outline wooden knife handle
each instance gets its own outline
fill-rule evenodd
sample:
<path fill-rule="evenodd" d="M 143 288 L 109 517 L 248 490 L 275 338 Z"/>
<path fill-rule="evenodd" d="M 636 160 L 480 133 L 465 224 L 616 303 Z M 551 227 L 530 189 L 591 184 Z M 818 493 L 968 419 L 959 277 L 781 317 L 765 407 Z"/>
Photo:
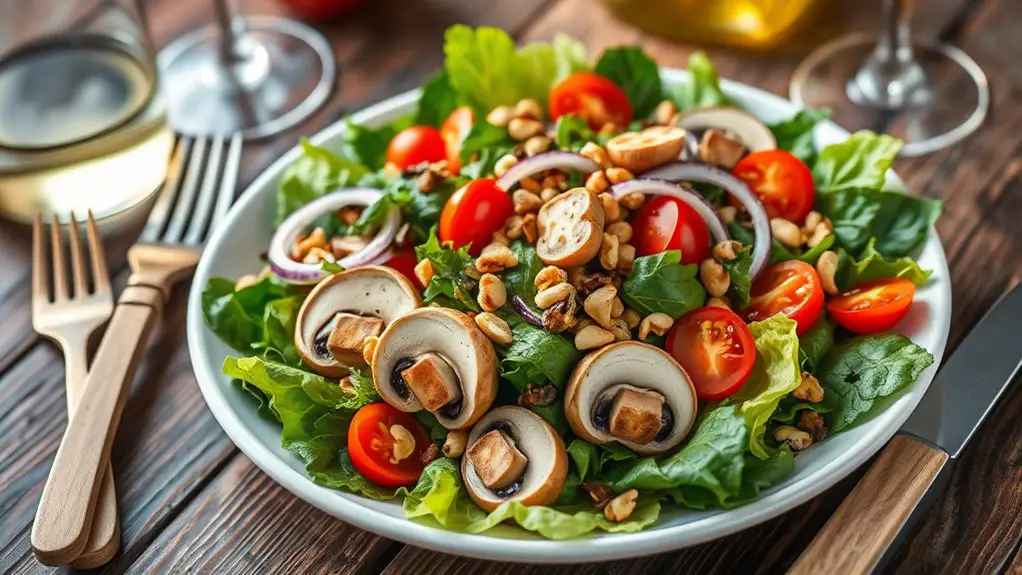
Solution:
<path fill-rule="evenodd" d="M 86 381 L 82 397 L 67 427 L 45 485 L 31 534 L 31 545 L 40 562 L 51 565 L 67 564 L 79 556 L 87 544 L 103 476 L 106 471 L 111 448 L 124 404 L 145 348 L 152 327 L 162 305 L 163 293 L 157 288 L 137 285 L 127 287 L 120 298 Z"/>
<path fill-rule="evenodd" d="M 948 459 L 948 453 L 907 435 L 896 435 L 883 450 L 877 460 L 791 568 L 789 574 L 806 575 L 824 573 L 838 573 L 849 575 L 869 573 L 874 567 L 894 540 L 924 495 L 936 479 Z"/>

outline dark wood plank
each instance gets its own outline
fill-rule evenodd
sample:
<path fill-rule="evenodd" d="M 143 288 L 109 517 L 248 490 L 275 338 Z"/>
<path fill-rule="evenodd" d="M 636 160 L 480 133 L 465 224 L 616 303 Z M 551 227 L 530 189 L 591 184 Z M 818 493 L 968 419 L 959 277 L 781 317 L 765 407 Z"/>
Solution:
<path fill-rule="evenodd" d="M 399 544 L 347 525 L 291 496 L 240 454 L 232 460 L 201 493 L 159 536 L 128 571 L 135 573 L 313 573 L 355 574 L 375 572 L 374 564 L 380 556 Z M 108 571 L 118 572 L 116 567 Z"/>

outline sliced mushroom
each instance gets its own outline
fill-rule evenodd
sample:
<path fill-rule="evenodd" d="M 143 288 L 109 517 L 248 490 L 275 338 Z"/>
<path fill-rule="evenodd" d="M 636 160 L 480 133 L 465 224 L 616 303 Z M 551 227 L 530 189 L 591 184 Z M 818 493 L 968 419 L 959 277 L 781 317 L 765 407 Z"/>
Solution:
<path fill-rule="evenodd" d="M 373 358 L 372 369 L 375 386 L 384 401 L 405 412 L 415 412 L 425 409 L 433 413 L 446 429 L 465 429 L 480 419 L 493 403 L 497 388 L 497 359 L 492 343 L 467 314 L 446 308 L 428 307 L 414 310 L 391 323 L 379 338 Z"/>
<path fill-rule="evenodd" d="M 689 432 L 697 414 L 697 400 L 694 386 L 684 369 L 666 352 L 649 344 L 633 341 L 622 341 L 604 347 L 585 356 L 572 373 L 565 392 L 565 415 L 573 431 L 581 438 L 595 444 L 603 444 L 615 441 L 643 455 L 659 454 L 677 447 Z"/>
<path fill-rule="evenodd" d="M 513 500 L 526 505 L 551 505 L 559 497 L 567 476 L 567 453 L 562 439 L 555 429 L 538 415 L 528 409 L 516 406 L 506 406 L 493 409 L 474 426 L 469 434 L 465 456 L 462 460 L 462 476 L 469 495 L 480 508 L 491 511 L 506 501 Z"/>
<path fill-rule="evenodd" d="M 772 132 L 766 125 L 753 115 L 734 107 L 703 107 L 689 110 L 680 114 L 677 125 L 691 132 L 698 133 L 713 129 L 732 139 L 736 139 L 750 151 L 756 151 L 776 148 L 776 140 Z"/>
<path fill-rule="evenodd" d="M 540 209 L 537 222 L 540 236 L 537 243 L 537 254 L 545 264 L 565 268 L 584 265 L 598 255 L 602 240 L 605 216 L 601 202 L 584 188 L 577 188 L 559 195 L 548 202 Z"/>
<path fill-rule="evenodd" d="M 348 374 L 350 367 L 365 365 L 361 351 L 367 337 L 379 335 L 389 323 L 422 304 L 420 295 L 411 282 L 393 269 L 376 266 L 366 266 L 336 273 L 322 280 L 307 296 L 298 314 L 295 332 L 295 346 L 305 365 L 314 372 L 326 377 L 339 378 Z"/>
<path fill-rule="evenodd" d="M 638 132 L 625 132 L 613 138 L 607 142 L 607 153 L 615 165 L 623 167 L 636 174 L 677 159 L 685 145 L 685 130 L 670 126 L 654 126 Z"/>

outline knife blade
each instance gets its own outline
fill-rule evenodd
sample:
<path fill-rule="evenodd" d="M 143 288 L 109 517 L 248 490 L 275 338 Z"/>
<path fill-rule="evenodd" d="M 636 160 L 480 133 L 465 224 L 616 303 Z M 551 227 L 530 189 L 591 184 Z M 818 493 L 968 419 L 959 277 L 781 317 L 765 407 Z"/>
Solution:
<path fill-rule="evenodd" d="M 791 568 L 791 574 L 830 573 L 869 573 L 884 566 L 895 554 L 902 540 L 923 516 L 928 505 L 940 492 L 950 474 L 950 469 L 1004 393 L 1022 373 L 1022 337 L 1018 336 L 1017 323 L 1022 317 L 1022 284 L 1018 284 L 999 300 L 976 325 L 937 375 L 920 404 L 853 490 Z"/>

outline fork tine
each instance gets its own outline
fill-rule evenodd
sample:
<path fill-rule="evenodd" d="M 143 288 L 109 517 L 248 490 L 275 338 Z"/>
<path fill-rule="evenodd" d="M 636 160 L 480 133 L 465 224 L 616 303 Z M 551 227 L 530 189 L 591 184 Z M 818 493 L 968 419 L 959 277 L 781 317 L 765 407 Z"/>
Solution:
<path fill-rule="evenodd" d="M 69 215 L 69 221 L 68 226 L 70 233 L 70 253 L 72 270 L 73 288 L 73 296 L 77 298 L 82 296 L 88 293 L 88 282 L 85 271 L 84 260 L 84 256 L 81 244 L 78 223 L 72 211 Z"/>
<path fill-rule="evenodd" d="M 162 230 L 168 218 L 179 190 L 184 170 L 192 147 L 193 139 L 186 136 L 180 136 L 174 150 L 168 170 L 169 174 L 147 220 L 138 240 L 143 243 L 149 243 L 157 241 Z"/>
<path fill-rule="evenodd" d="M 66 300 L 69 296 L 68 292 L 66 266 L 63 244 L 61 236 L 61 228 L 57 216 L 54 214 L 51 219 L 51 246 L 53 266 L 53 275 L 54 301 Z"/>
<path fill-rule="evenodd" d="M 104 248 L 91 210 L 87 211 L 87 236 L 91 258 L 94 289 L 94 293 L 98 294 L 111 291 L 110 279 L 106 259 Z"/>
<path fill-rule="evenodd" d="M 189 245 L 197 245 L 201 242 L 215 204 L 215 192 L 219 179 L 221 160 L 224 144 L 223 136 L 218 135 L 213 138 L 209 151 L 209 156 L 206 163 L 200 194 L 195 203 L 194 215 L 189 220 L 188 231 L 183 243 Z"/>
<path fill-rule="evenodd" d="M 41 213 L 37 213 L 33 223 L 33 252 L 32 263 L 33 291 L 32 295 L 34 304 L 38 305 L 49 301 L 49 263 L 44 253 L 44 226 Z"/>
<path fill-rule="evenodd" d="M 189 158 L 184 180 L 173 214 L 165 232 L 162 237 L 162 241 L 170 243 L 178 243 L 181 239 L 185 226 L 190 218 L 194 202 L 198 189 L 200 177 L 200 172 L 206 159 L 207 138 L 198 138 Z"/>
<path fill-rule="evenodd" d="M 238 132 L 232 136 L 224 169 L 223 177 L 212 222 L 209 228 L 210 232 L 223 219 L 233 202 L 236 189 L 242 149 L 243 139 Z"/>

